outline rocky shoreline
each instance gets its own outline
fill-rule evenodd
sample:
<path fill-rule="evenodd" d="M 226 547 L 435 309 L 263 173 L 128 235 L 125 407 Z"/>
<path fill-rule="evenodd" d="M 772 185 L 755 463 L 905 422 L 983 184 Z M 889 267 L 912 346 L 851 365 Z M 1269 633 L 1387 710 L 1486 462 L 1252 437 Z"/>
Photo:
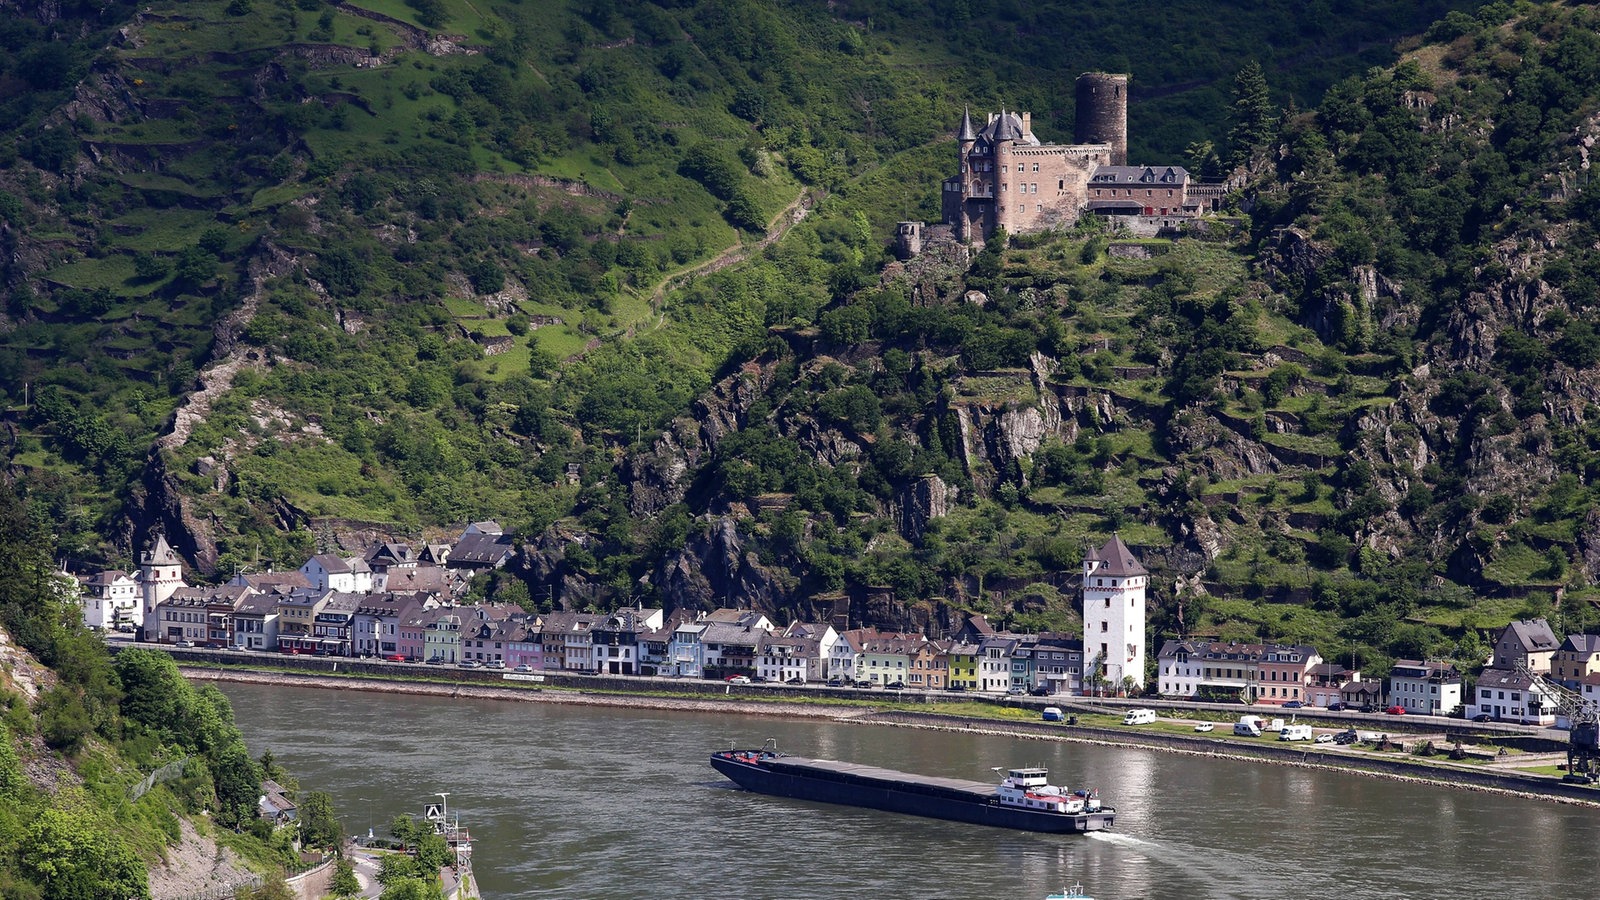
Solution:
<path fill-rule="evenodd" d="M 794 702 L 674 697 L 560 690 L 490 687 L 482 685 L 392 681 L 295 673 L 179 666 L 183 675 L 197 681 L 220 681 L 480 699 L 829 719 L 869 725 L 969 732 L 1041 740 L 1089 743 L 1118 747 L 1147 749 L 1227 760 L 1335 770 L 1358 775 L 1568 804 L 1600 807 L 1600 792 L 1533 776 L 1510 776 L 1497 773 L 1457 770 L 1397 758 L 1319 754 L 1314 757 L 1302 750 L 1264 745 L 1219 748 L 1216 742 L 1150 731 L 1131 732 L 1088 726 L 1074 726 L 1069 729 L 1032 722 L 1008 722 L 942 714 Z"/>

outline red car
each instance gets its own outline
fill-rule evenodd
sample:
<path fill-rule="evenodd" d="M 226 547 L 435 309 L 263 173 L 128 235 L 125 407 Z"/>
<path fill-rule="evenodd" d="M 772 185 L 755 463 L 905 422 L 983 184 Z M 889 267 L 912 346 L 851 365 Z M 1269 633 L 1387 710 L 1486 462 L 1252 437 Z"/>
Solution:
<path fill-rule="evenodd" d="M 1385 710 L 1386 714 L 1393 715 L 1406 715 L 1406 709 L 1400 705 L 1393 705 Z"/>
<path fill-rule="evenodd" d="M 408 658 L 402 654 L 392 654 L 384 657 L 385 661 L 398 662 L 405 662 Z"/>

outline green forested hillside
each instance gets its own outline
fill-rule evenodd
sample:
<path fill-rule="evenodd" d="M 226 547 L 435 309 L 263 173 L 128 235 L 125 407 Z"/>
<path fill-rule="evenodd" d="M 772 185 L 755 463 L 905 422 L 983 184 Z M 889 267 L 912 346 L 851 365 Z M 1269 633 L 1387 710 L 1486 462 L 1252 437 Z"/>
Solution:
<path fill-rule="evenodd" d="M 959 609 L 980 608 L 1033 628 L 1071 623 L 1070 573 L 1084 541 L 1118 529 L 1161 570 L 1158 630 L 1313 641 L 1340 655 L 1478 654 L 1477 628 L 1535 611 L 1586 624 L 1588 585 L 1600 572 L 1600 517 L 1591 516 L 1592 207 L 1586 169 L 1596 100 L 1591 9 L 1560 4 L 1287 4 L 720 3 L 231 2 L 63 9 L 81 28 L 47 28 L 32 5 L 2 33 L 12 55 L 0 95 L 20 123 L 0 146 L 6 328 L 0 347 L 9 472 L 78 559 L 127 557 L 152 529 L 164 529 L 204 572 L 291 563 L 357 532 L 407 535 L 494 515 L 525 535 L 525 555 L 486 591 L 530 604 L 754 602 L 790 614 L 937 627 Z M 1235 211 L 1198 241 L 1137 241 L 1091 228 L 885 269 L 888 231 L 899 218 L 933 218 L 961 107 L 1031 109 L 1045 139 L 1070 140 L 1072 79 L 1089 69 L 1131 71 L 1133 156 L 1207 169 L 1237 161 Z M 1270 88 L 1264 116 L 1236 129 L 1234 75 L 1256 60 Z"/>
<path fill-rule="evenodd" d="M 207 867 L 219 873 L 237 871 L 224 846 L 261 871 L 277 873 L 299 861 L 289 830 L 277 831 L 255 815 L 264 769 L 273 763 L 251 760 L 226 698 L 213 686 L 191 688 L 166 653 L 130 649 L 113 661 L 100 637 L 83 627 L 74 586 L 63 586 L 53 563 L 54 543 L 42 511 L 28 509 L 9 486 L 0 485 L 0 558 L 7 560 L 7 576 L 0 580 L 0 626 L 4 633 L 4 676 L 0 678 L 0 887 L 4 896 L 21 900 L 122 900 L 151 897 L 150 872 L 179 850 L 194 852 L 196 827 L 207 841 Z M 307 846 L 328 846 L 339 837 L 305 834 Z M 290 780 L 274 768 L 270 776 Z"/>

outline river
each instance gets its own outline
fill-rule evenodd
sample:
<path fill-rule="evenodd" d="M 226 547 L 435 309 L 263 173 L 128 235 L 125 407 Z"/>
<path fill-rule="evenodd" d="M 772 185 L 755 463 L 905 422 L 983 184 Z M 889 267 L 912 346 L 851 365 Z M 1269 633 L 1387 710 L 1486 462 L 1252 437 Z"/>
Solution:
<path fill-rule="evenodd" d="M 223 683 L 254 756 L 269 748 L 307 790 L 330 793 L 350 833 L 362 833 L 442 798 L 476 838 L 474 869 L 486 900 L 522 898 L 1041 898 L 1077 881 L 1098 898 L 1405 898 L 1523 896 L 1558 898 L 1595 896 L 1594 857 L 1600 847 L 1600 813 L 1593 809 L 1285 766 L 1206 759 L 1155 751 L 760 716 L 461 699 Z M 732 745 L 755 746 L 770 737 L 795 754 L 843 759 L 922 773 L 989 781 L 992 766 L 1046 764 L 1056 783 L 1096 787 L 1118 813 L 1114 832 L 1084 836 L 1037 835 L 751 794 L 736 789 L 706 765 L 709 752 Z"/>

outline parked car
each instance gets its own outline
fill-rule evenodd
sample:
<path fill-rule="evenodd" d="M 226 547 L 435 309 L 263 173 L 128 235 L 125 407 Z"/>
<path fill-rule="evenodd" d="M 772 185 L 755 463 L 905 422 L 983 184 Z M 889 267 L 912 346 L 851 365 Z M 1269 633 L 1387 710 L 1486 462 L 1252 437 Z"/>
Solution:
<path fill-rule="evenodd" d="M 947 691 L 953 693 L 963 693 L 967 691 L 967 686 L 960 684 L 951 684 L 946 689 Z"/>
<path fill-rule="evenodd" d="M 1392 705 L 1385 710 L 1385 713 L 1389 715 L 1405 715 L 1406 711 L 1405 707 L 1401 705 Z"/>
<path fill-rule="evenodd" d="M 483 663 L 471 660 L 463 660 L 457 664 L 458 668 L 467 669 L 474 669 L 483 667 Z"/>
<path fill-rule="evenodd" d="M 826 687 L 844 687 L 844 680 L 837 678 L 836 678 L 826 680 Z"/>
<path fill-rule="evenodd" d="M 513 672 L 524 673 L 531 673 L 536 670 L 529 664 L 519 664 L 513 668 Z"/>
<path fill-rule="evenodd" d="M 1213 731 L 1215 727 L 1213 723 L 1207 722 L 1196 723 L 1194 727 L 1194 732 L 1205 733 Z"/>
<path fill-rule="evenodd" d="M 725 680 L 730 684 L 751 684 L 752 682 L 750 677 L 743 675 L 734 675 L 729 677 Z"/>
<path fill-rule="evenodd" d="M 1471 717 L 1471 721 L 1477 723 L 1483 723 L 1493 721 L 1493 715 L 1486 713 L 1480 713 Z"/>
<path fill-rule="evenodd" d="M 1298 700 L 1292 700 L 1283 704 L 1283 708 L 1288 709 L 1298 709 L 1303 708 L 1303 702 Z"/>
<path fill-rule="evenodd" d="M 1324 732 L 1316 735 L 1314 739 L 1314 743 L 1319 744 L 1332 744 L 1335 738 L 1333 733 Z"/>
<path fill-rule="evenodd" d="M 905 685 L 903 681 L 897 681 L 891 682 L 885 685 L 885 689 L 898 691 L 904 689 Z"/>
<path fill-rule="evenodd" d="M 486 668 L 491 669 L 505 669 L 506 667 L 504 661 L 498 659 L 490 661 L 486 664 Z"/>
<path fill-rule="evenodd" d="M 1342 711 L 1347 708 L 1346 704 L 1340 701 L 1336 701 L 1330 704 L 1325 708 L 1329 711 Z"/>
<path fill-rule="evenodd" d="M 1046 696 L 1050 694 L 1049 686 L 1041 685 L 1033 688 L 1030 692 L 1032 696 Z"/>
<path fill-rule="evenodd" d="M 433 656 L 426 660 L 426 664 L 431 665 L 442 665 L 446 660 L 441 656 Z"/>
<path fill-rule="evenodd" d="M 1353 729 L 1345 729 L 1347 730 L 1335 734 L 1333 739 L 1335 744 L 1344 745 L 1355 744 L 1359 738 L 1357 732 Z"/>
<path fill-rule="evenodd" d="M 407 657 L 402 654 L 390 654 L 383 657 L 384 661 L 397 662 L 407 662 Z"/>
<path fill-rule="evenodd" d="M 1021 686 L 1014 686 L 1008 689 L 1007 694 L 1013 696 L 1020 696 L 1025 694 L 1026 692 Z"/>
<path fill-rule="evenodd" d="M 194 642 L 187 640 L 182 640 L 175 642 L 174 647 L 181 648 L 192 648 L 195 646 Z"/>
<path fill-rule="evenodd" d="M 799 676 L 795 676 L 788 679 L 785 683 L 792 685 L 800 685 L 805 684 L 805 679 Z"/>
<path fill-rule="evenodd" d="M 873 686 L 871 681 L 864 679 L 854 681 L 853 686 L 859 689 L 869 689 Z"/>

